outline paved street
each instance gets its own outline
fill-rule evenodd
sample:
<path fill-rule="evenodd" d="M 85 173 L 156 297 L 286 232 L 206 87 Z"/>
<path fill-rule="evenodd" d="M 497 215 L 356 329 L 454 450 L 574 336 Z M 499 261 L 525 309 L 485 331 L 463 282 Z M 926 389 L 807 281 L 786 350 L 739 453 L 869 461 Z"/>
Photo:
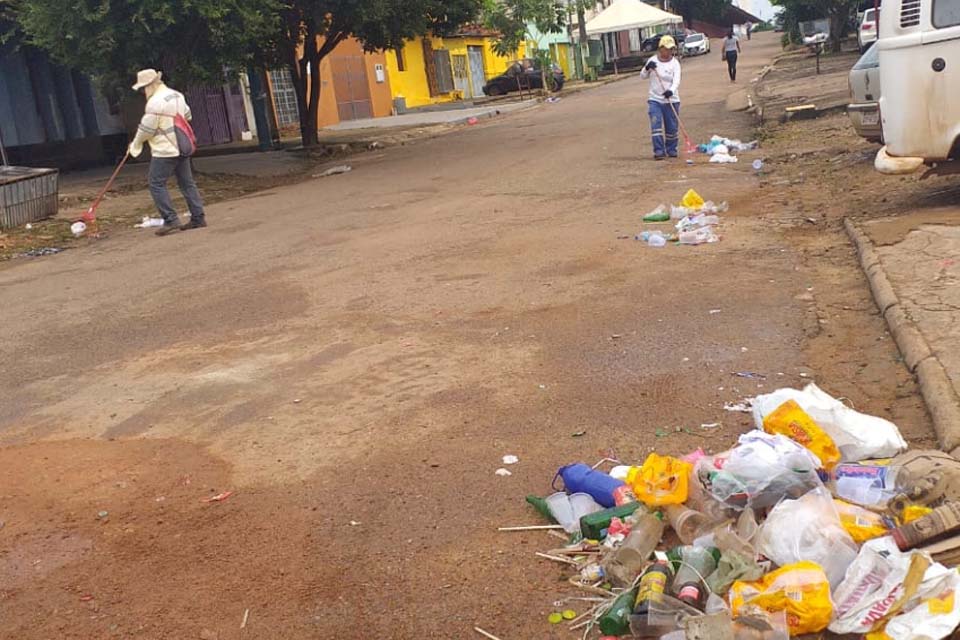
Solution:
<path fill-rule="evenodd" d="M 934 446 L 926 413 L 839 227 L 805 229 L 770 224 L 780 205 L 761 190 L 748 162 L 726 166 L 651 161 L 645 82 L 632 78 L 417 143 L 355 158 L 352 173 L 279 188 L 210 206 L 210 229 L 163 238 L 133 233 L 36 261 L 15 261 L 1 265 L 0 464 L 6 477 L 0 544 L 0 636 L 19 639 L 74 638 L 249 638 L 468 638 L 477 624 L 506 639 L 572 637 L 545 621 L 554 600 L 571 594 L 556 566 L 533 555 L 552 540 L 545 533 L 499 534 L 495 527 L 539 522 L 522 496 L 547 493 L 557 466 L 579 460 L 592 463 L 609 454 L 640 461 L 654 447 L 666 454 L 725 447 L 751 423 L 748 415 L 724 411 L 723 403 L 812 379 L 859 410 L 893 419 L 914 444 Z M 719 244 L 653 249 L 633 240 L 643 215 L 661 203 L 677 202 L 691 186 L 708 199 L 731 202 Z M 683 62 L 682 117 L 696 138 L 750 136 L 750 117 L 723 108 L 731 87 L 717 53 Z M 744 85 L 779 51 L 778 34 L 760 34 L 744 44 L 740 76 Z M 511 477 L 494 476 L 504 454 L 520 456 Z M 200 502 L 228 490 L 236 492 L 221 503 Z M 689 427 L 689 431 L 657 438 L 656 430 Z M 766 380 L 734 377 L 733 372 L 760 372 Z"/>

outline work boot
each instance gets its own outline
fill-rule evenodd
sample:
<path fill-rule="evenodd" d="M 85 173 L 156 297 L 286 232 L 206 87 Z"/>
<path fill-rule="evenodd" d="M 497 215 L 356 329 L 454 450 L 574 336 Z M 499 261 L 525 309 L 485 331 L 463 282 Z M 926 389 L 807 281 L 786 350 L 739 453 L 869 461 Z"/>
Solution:
<path fill-rule="evenodd" d="M 186 231 L 194 229 L 203 228 L 207 226 L 205 219 L 197 220 L 191 218 L 190 221 L 180 226 L 180 231 Z"/>
<path fill-rule="evenodd" d="M 165 224 L 154 232 L 156 235 L 161 237 L 166 236 L 180 230 L 182 227 L 178 224 Z"/>

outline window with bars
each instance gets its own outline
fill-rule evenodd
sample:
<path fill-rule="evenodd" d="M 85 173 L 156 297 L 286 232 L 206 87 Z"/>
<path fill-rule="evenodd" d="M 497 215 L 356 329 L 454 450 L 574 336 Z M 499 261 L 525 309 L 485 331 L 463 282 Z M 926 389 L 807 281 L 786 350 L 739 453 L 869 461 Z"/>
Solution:
<path fill-rule="evenodd" d="M 295 89 L 288 69 L 270 70 L 270 79 L 273 95 L 278 128 L 283 128 L 299 125 L 299 111 Z"/>

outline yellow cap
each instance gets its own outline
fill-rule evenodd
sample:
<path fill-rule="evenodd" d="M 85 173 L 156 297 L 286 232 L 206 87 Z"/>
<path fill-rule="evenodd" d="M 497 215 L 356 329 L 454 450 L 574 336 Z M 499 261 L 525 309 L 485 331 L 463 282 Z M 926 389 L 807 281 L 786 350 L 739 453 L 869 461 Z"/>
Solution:
<path fill-rule="evenodd" d="M 676 43 L 674 39 L 671 35 L 665 35 L 660 39 L 659 44 L 659 48 L 667 48 L 669 49 L 676 48 Z"/>

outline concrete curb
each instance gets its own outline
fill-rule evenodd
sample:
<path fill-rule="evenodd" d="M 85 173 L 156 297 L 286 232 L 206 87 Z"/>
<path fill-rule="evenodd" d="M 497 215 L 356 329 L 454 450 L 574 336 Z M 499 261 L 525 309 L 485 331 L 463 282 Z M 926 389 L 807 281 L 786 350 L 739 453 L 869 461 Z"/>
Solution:
<path fill-rule="evenodd" d="M 858 254 L 862 268 L 867 278 L 877 306 L 887 323 L 908 368 L 917 378 L 921 393 L 931 415 L 935 432 L 942 449 L 955 457 L 960 457 L 960 399 L 939 359 L 935 356 L 920 331 L 904 310 L 885 272 L 871 240 L 851 219 L 845 218 L 844 223 L 845 229 Z"/>

